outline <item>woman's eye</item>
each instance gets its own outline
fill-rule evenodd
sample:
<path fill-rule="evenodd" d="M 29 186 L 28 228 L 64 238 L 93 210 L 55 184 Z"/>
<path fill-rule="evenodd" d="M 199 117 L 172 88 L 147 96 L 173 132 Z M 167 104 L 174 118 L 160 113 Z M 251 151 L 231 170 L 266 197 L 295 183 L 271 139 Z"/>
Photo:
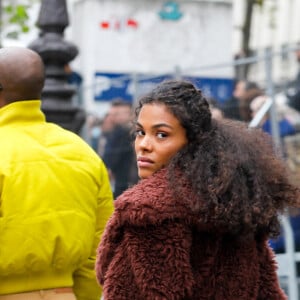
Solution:
<path fill-rule="evenodd" d="M 167 134 L 163 132 L 158 132 L 157 135 L 157 137 L 161 139 L 167 137 Z"/>
<path fill-rule="evenodd" d="M 135 132 L 135 136 L 143 136 L 144 134 L 144 132 L 140 129 L 136 129 Z"/>

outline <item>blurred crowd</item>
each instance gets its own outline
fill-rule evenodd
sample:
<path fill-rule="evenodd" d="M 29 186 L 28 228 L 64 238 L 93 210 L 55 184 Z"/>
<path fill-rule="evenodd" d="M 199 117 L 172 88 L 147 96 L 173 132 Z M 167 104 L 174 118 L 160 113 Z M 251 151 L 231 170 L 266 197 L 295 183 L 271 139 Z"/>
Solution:
<path fill-rule="evenodd" d="M 109 172 L 111 185 L 115 198 L 117 197 L 130 186 L 136 183 L 138 179 L 136 163 L 132 142 L 133 142 L 131 128 L 132 128 L 133 114 L 133 108 L 131 103 L 119 98 L 112 101 L 106 114 L 101 119 L 95 115 L 91 115 L 88 122 L 90 143 L 93 148 L 103 160 L 107 167 Z"/>

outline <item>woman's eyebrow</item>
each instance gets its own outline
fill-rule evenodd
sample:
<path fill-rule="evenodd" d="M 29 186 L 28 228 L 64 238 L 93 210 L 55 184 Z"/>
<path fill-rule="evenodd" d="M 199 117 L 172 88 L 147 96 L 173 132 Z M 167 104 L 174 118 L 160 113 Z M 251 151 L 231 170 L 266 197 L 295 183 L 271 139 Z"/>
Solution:
<path fill-rule="evenodd" d="M 152 126 L 153 128 L 166 127 L 172 129 L 174 128 L 170 125 L 165 123 L 157 123 L 159 124 L 155 124 Z"/>
<path fill-rule="evenodd" d="M 166 123 L 158 123 L 153 125 L 150 127 L 155 128 L 166 127 L 172 129 L 174 128 L 170 125 Z M 139 127 L 143 128 L 142 124 L 138 123 L 140 122 L 135 122 L 135 125 Z"/>

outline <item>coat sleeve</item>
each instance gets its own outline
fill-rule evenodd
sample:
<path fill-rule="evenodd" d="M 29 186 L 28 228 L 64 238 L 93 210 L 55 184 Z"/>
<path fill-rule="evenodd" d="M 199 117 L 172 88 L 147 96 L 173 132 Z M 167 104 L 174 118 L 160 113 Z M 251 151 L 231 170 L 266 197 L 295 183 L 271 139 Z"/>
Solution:
<path fill-rule="evenodd" d="M 186 225 L 173 221 L 169 221 L 156 226 L 125 226 L 118 232 L 122 232 L 122 239 L 111 227 L 110 233 L 114 232 L 115 241 L 119 240 L 118 245 L 112 242 L 105 244 L 108 239 L 104 241 L 99 250 L 98 267 L 97 265 L 99 279 L 104 283 L 104 296 L 108 299 L 115 299 L 116 294 L 122 299 L 128 299 L 128 291 L 121 291 L 122 288 L 126 289 L 129 285 L 133 291 L 135 287 L 139 294 L 137 299 L 182 299 L 191 295 L 194 284 L 194 280 L 190 263 L 190 252 L 192 241 L 190 229 Z M 127 295 L 121 298 L 120 294 Z"/>
<path fill-rule="evenodd" d="M 281 288 L 279 282 L 276 270 L 277 270 L 277 267 L 274 253 L 269 246 L 267 241 L 265 241 L 260 250 L 259 260 L 260 272 L 261 276 L 260 277 L 259 294 L 257 300 L 267 300 L 271 299 L 276 300 L 287 300 L 287 297 Z"/>
<path fill-rule="evenodd" d="M 73 276 L 74 282 L 74 291 L 76 296 L 78 300 L 99 300 L 101 296 L 102 290 L 96 279 L 95 268 L 96 254 L 96 250 L 104 230 L 106 224 L 113 211 L 113 198 L 107 172 L 103 164 L 102 163 L 101 172 L 101 186 L 99 190 L 98 196 L 96 216 L 96 225 L 94 237 L 93 245 L 90 256 L 82 266 L 75 272 Z"/>

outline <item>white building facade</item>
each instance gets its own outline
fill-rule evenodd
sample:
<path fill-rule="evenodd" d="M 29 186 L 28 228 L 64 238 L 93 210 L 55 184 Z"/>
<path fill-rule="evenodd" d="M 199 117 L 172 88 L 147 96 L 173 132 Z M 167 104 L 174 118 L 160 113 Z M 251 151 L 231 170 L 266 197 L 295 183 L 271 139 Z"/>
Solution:
<path fill-rule="evenodd" d="M 299 67 L 296 61 L 295 53 L 291 49 L 296 49 L 297 45 L 300 41 L 300 0 L 264 0 L 262 6 L 258 5 L 254 6 L 252 21 L 250 41 L 250 47 L 254 52 L 253 54 L 261 55 L 263 50 L 269 48 L 276 54 L 273 61 L 273 78 L 276 84 L 280 84 L 284 81 L 288 81 L 295 77 Z M 234 21 L 233 28 L 233 50 L 235 54 L 241 52 L 242 37 L 242 33 L 241 29 L 244 23 L 246 4 L 246 0 L 233 0 L 233 17 Z M 250 74 L 250 78 L 264 82 L 265 76 L 264 63 L 252 67 Z"/>
<path fill-rule="evenodd" d="M 109 100 L 119 96 L 129 100 L 145 92 L 157 82 L 165 78 L 186 76 L 195 80 L 208 95 L 223 100 L 231 93 L 233 73 L 232 67 L 218 68 L 205 67 L 224 63 L 232 60 L 232 1 L 173 1 L 155 0 L 151 1 L 135 0 L 74 0 L 69 2 L 69 9 L 71 26 L 67 36 L 79 47 L 80 53 L 73 64 L 74 69 L 80 71 L 84 79 L 84 98 L 87 109 L 91 111 L 104 112 L 109 104 Z"/>
<path fill-rule="evenodd" d="M 211 93 L 211 84 L 218 89 L 217 96 L 224 99 L 228 92 L 229 82 L 234 76 L 233 68 L 230 64 L 233 60 L 234 55 L 241 51 L 242 31 L 245 15 L 246 0 L 179 0 L 175 1 L 157 0 L 67 0 L 70 20 L 70 25 L 65 32 L 65 38 L 75 43 L 79 49 L 79 54 L 71 66 L 84 77 L 83 92 L 84 106 L 90 111 L 96 111 L 102 114 L 109 105 L 109 101 L 102 101 L 101 96 L 111 84 L 111 79 L 101 75 L 115 74 L 113 84 L 116 88 L 126 81 L 126 92 L 133 97 L 151 86 L 148 81 L 140 82 L 138 76 L 166 76 L 170 74 L 177 76 L 187 75 L 196 77 L 202 82 L 207 93 Z M 274 52 L 293 47 L 300 41 L 300 0 L 264 0 L 263 6 L 255 5 L 253 12 L 250 45 L 255 54 L 261 54 L 265 48 L 272 48 Z M 298 69 L 294 53 L 289 51 L 287 55 L 277 55 L 274 60 L 273 77 L 277 83 L 294 77 Z M 252 66 L 249 77 L 265 84 L 265 67 L 263 62 Z M 33 28 L 30 34 L 22 37 L 18 42 L 5 41 L 4 45 L 27 45 L 37 37 L 38 29 Z M 32 25 L 37 20 L 38 2 L 30 13 Z"/>

